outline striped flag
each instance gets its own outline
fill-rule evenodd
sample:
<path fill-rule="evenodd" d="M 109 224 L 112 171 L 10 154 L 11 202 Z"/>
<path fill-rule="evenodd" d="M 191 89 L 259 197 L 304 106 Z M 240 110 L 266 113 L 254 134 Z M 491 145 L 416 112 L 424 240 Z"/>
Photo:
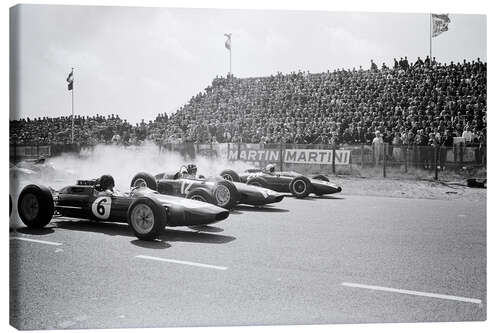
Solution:
<path fill-rule="evenodd" d="M 231 35 L 233 34 L 229 33 L 223 35 L 227 37 L 227 39 L 225 43 L 225 48 L 229 50 L 231 50 Z"/>
<path fill-rule="evenodd" d="M 439 35 L 444 32 L 448 31 L 448 24 L 450 23 L 449 14 L 432 14 L 432 37 L 435 37 Z"/>
<path fill-rule="evenodd" d="M 73 90 L 73 68 L 72 70 L 69 74 L 66 80 L 68 84 L 68 90 Z"/>

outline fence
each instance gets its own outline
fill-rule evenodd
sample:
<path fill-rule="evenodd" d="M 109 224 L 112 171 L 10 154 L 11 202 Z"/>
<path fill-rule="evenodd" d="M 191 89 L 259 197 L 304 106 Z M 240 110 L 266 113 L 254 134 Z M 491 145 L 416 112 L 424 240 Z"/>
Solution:
<path fill-rule="evenodd" d="M 294 170 L 298 172 L 310 174 L 318 173 L 335 174 L 345 174 L 375 176 L 379 175 L 384 177 L 392 175 L 426 173 L 437 179 L 441 171 L 462 172 L 466 171 L 470 173 L 479 170 L 486 170 L 486 145 L 469 146 L 460 141 L 449 147 L 440 146 L 394 145 L 390 144 L 370 145 L 341 145 L 285 144 L 220 143 L 212 144 L 183 143 L 179 144 L 163 144 L 158 146 L 160 154 L 169 151 L 179 153 L 188 161 L 200 156 L 208 158 L 221 158 L 230 161 L 242 161 L 257 167 L 263 167 L 267 164 L 274 163 L 279 170 Z M 44 156 L 55 156 L 65 152 L 72 152 L 77 153 L 94 147 L 88 146 L 55 144 L 51 145 L 38 146 L 34 145 L 10 146 L 10 154 L 11 160 Z"/>

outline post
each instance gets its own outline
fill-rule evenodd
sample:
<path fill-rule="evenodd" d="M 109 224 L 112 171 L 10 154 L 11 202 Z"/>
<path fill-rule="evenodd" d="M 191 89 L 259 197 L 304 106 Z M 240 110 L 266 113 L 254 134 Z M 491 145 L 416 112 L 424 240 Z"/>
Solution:
<path fill-rule="evenodd" d="M 439 146 L 435 146 L 434 149 L 434 180 L 438 180 L 438 166 Z"/>
<path fill-rule="evenodd" d="M 280 171 L 283 171 L 283 144 L 284 143 L 280 142 Z"/>
<path fill-rule="evenodd" d="M 459 145 L 459 168 L 462 169 L 463 165 L 464 146 L 463 142 L 460 142 Z"/>
<path fill-rule="evenodd" d="M 73 79 L 71 93 L 71 103 L 72 109 L 71 126 L 71 142 L 73 145 L 74 141 L 74 85 L 74 69 L 72 66 Z"/>
<path fill-rule="evenodd" d="M 430 52 L 429 50 L 430 64 L 431 69 L 432 67 L 432 13 L 430 13 L 429 20 L 430 24 L 429 37 L 429 44 Z"/>
<path fill-rule="evenodd" d="M 406 174 L 408 171 L 408 145 L 403 145 L 404 159 L 404 168 Z"/>
<path fill-rule="evenodd" d="M 361 147 L 361 169 L 363 169 L 364 163 L 364 145 L 362 142 Z"/>
<path fill-rule="evenodd" d="M 332 172 L 335 176 L 336 172 L 336 167 L 335 163 L 336 157 L 336 144 L 334 140 L 332 150 L 333 155 L 332 158 Z"/>
<path fill-rule="evenodd" d="M 386 178 L 386 157 L 387 143 L 383 143 L 383 177 Z"/>
<path fill-rule="evenodd" d="M 229 51 L 230 61 L 230 70 L 229 72 L 231 77 L 232 75 L 232 44 L 231 46 L 231 47 Z M 232 41 L 230 42 L 232 43 Z"/>
<path fill-rule="evenodd" d="M 227 146 L 227 161 L 231 160 L 230 159 L 230 144 L 228 141 Z"/>

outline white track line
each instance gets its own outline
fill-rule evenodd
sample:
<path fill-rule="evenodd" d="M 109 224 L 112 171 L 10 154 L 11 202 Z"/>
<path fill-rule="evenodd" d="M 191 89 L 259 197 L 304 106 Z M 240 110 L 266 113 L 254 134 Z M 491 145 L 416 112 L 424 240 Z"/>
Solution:
<path fill-rule="evenodd" d="M 12 237 L 9 239 L 20 240 L 30 242 L 39 243 L 56 246 L 60 246 L 63 244 L 61 243 L 53 242 L 40 240 L 27 238 L 17 237 Z"/>
<path fill-rule="evenodd" d="M 377 286 L 352 283 L 345 282 L 340 284 L 343 286 L 350 287 L 367 289 L 405 294 L 411 295 L 428 297 L 435 298 L 450 300 L 465 302 L 480 304 L 483 302 L 479 299 L 469 298 L 450 295 L 423 292 L 392 288 Z"/>
<path fill-rule="evenodd" d="M 167 259 L 156 257 L 144 255 L 137 255 L 136 258 L 146 259 L 172 263 L 181 264 L 200 267 L 221 270 L 225 270 L 228 268 L 227 267 L 204 264 L 186 261 L 183 261 L 171 259 Z"/>

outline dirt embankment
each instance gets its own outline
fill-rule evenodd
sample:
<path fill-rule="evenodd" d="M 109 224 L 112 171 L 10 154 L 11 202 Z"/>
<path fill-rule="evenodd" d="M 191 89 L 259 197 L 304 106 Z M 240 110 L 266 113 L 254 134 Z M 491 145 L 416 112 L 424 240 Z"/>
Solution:
<path fill-rule="evenodd" d="M 481 201 L 486 200 L 486 189 L 478 188 L 470 188 L 466 186 L 465 180 L 461 181 L 439 182 L 441 181 L 423 180 L 395 179 L 387 178 L 365 178 L 345 176 L 334 176 L 330 175 L 330 179 L 342 186 L 342 194 L 347 195 L 359 195 L 380 196 L 406 198 L 438 199 L 445 200 L 462 200 Z"/>

